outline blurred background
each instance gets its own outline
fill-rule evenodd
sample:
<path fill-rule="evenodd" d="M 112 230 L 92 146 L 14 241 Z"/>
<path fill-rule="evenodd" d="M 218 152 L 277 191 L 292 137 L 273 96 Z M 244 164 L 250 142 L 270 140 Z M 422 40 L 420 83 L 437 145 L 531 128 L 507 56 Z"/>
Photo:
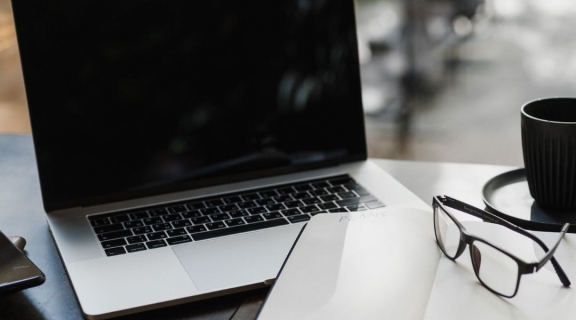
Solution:
<path fill-rule="evenodd" d="M 520 108 L 523 103 L 541 97 L 576 95 L 576 38 L 573 34 L 576 26 L 576 1 L 567 0 L 357 0 L 357 19 L 362 75 L 362 82 L 369 156 L 396 159 L 481 163 L 523 166 L 520 136 Z M 0 0 L 0 133 L 31 133 L 11 9 L 10 0 Z"/>

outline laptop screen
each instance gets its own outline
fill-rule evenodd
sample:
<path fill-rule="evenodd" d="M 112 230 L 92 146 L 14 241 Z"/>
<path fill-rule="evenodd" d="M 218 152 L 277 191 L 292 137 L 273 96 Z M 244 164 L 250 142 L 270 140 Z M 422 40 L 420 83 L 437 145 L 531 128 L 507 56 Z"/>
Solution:
<path fill-rule="evenodd" d="M 107 0 L 61 1 L 14 1 L 13 6 L 44 201 L 47 210 L 129 198 L 297 171 L 366 157 L 353 0 L 313 0 L 253 1 L 221 0 L 202 1 L 170 0 L 111 1 Z"/>

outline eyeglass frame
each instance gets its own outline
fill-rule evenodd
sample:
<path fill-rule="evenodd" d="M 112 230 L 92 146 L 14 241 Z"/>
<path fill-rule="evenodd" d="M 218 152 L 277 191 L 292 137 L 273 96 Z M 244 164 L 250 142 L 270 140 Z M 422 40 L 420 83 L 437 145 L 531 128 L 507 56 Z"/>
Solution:
<path fill-rule="evenodd" d="M 491 213 L 447 196 L 433 196 L 433 221 L 436 241 L 438 246 L 447 258 L 454 261 L 463 253 L 467 246 L 472 247 L 473 241 L 479 241 L 506 255 L 516 262 L 518 266 L 518 276 L 516 280 L 516 287 L 513 294 L 509 296 L 494 290 L 482 281 L 475 266 L 475 259 L 471 249 L 469 250 L 473 268 L 477 278 L 483 286 L 493 293 L 506 298 L 512 298 L 517 294 L 519 287 L 521 275 L 534 273 L 538 271 L 550 260 L 560 280 L 565 287 L 569 287 L 571 283 L 568 277 L 558 262 L 553 255 L 567 231 L 570 225 L 569 223 L 564 224 L 560 232 L 561 234 L 555 245 L 550 249 L 545 245 L 543 241 L 531 233 L 514 224 Z M 537 262 L 528 263 L 503 249 L 477 236 L 470 234 L 458 219 L 447 210 L 445 206 L 452 208 L 479 218 L 486 222 L 498 224 L 529 238 L 538 244 L 547 254 Z M 436 227 L 436 207 L 442 210 L 453 221 L 460 231 L 460 240 L 456 253 L 452 258 L 448 255 L 443 247 L 439 242 Z"/>

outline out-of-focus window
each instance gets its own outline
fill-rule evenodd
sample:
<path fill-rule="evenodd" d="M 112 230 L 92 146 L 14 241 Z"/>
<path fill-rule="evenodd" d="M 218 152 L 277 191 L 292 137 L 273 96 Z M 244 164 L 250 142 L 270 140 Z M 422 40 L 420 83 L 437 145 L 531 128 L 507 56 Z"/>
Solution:
<path fill-rule="evenodd" d="M 13 19 L 10 0 L 0 0 L 0 133 L 30 133 L 30 127 L 21 70 Z"/>

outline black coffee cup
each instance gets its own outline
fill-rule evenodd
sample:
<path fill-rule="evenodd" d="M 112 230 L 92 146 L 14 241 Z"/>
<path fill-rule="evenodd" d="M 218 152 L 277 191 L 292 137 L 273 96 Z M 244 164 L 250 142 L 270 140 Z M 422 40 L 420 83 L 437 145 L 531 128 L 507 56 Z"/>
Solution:
<path fill-rule="evenodd" d="M 530 192 L 535 201 L 543 208 L 558 209 L 576 209 L 576 98 L 547 98 L 530 102 L 522 106 L 521 113 L 522 145 L 526 174 Z"/>

